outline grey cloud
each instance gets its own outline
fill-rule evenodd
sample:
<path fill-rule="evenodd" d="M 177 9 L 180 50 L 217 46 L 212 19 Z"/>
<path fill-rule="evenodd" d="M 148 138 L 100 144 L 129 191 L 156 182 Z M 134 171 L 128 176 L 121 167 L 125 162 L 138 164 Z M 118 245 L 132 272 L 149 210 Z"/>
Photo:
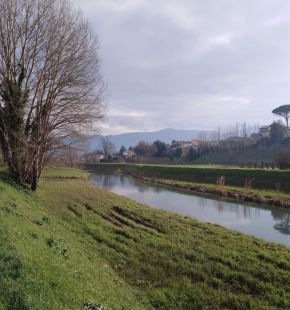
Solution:
<path fill-rule="evenodd" d="M 89 18 L 99 36 L 103 70 L 109 93 L 109 110 L 105 132 L 113 132 L 160 129 L 166 127 L 175 127 L 195 129 L 204 128 L 212 129 L 220 125 L 227 125 L 237 121 L 244 121 L 263 124 L 272 121 L 271 111 L 276 105 L 290 103 L 290 42 L 289 38 L 290 18 L 290 3 L 282 0 L 214 0 L 85 0 L 80 3 L 76 0 L 75 4 L 80 7 Z"/>

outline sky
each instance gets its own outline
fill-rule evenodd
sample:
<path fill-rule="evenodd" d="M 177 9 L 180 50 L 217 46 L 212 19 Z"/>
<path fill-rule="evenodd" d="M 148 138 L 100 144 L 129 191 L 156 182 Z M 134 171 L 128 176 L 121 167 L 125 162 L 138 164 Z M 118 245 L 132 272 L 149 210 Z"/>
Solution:
<path fill-rule="evenodd" d="M 232 125 L 236 122 L 265 125 L 278 118 L 270 113 L 275 107 L 285 104 L 290 104 L 290 1 L 286 0 L 128 0 L 73 0 L 76 7 L 80 8 L 89 19 L 98 36 L 101 68 L 106 86 L 106 103 L 108 107 L 105 121 L 102 126 L 103 134 L 116 134 L 139 131 L 152 131 L 166 128 L 212 130 L 220 126 L 224 127 Z"/>

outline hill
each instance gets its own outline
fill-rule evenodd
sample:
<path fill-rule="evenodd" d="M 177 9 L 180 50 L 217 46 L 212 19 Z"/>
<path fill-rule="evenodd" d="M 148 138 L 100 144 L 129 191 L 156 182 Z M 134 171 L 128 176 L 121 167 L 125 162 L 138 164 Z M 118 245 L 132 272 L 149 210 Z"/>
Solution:
<path fill-rule="evenodd" d="M 166 143 L 170 143 L 174 140 L 182 141 L 186 141 L 198 138 L 200 134 L 209 136 L 213 134 L 213 131 L 188 130 L 172 129 L 168 128 L 163 130 L 151 132 L 142 132 L 126 133 L 118 135 L 111 135 L 107 136 L 117 149 L 118 150 L 123 144 L 127 148 L 131 146 L 135 146 L 138 142 L 142 140 L 151 143 L 157 140 L 160 140 Z M 89 147 L 92 151 L 100 147 L 100 136 L 93 136 L 89 138 Z"/>

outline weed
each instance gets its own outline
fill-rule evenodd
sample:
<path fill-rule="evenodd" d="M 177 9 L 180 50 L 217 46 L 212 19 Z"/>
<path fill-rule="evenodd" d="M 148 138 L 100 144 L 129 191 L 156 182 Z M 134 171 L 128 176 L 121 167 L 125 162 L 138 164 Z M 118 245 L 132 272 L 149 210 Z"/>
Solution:
<path fill-rule="evenodd" d="M 225 178 L 226 177 L 222 176 L 218 178 L 217 181 L 217 185 L 222 186 L 222 187 L 225 186 Z"/>
<path fill-rule="evenodd" d="M 60 255 L 66 258 L 68 257 L 68 251 L 67 249 L 62 247 L 62 240 L 48 239 L 47 241 L 46 239 L 46 244 L 56 252 Z"/>
<path fill-rule="evenodd" d="M 105 310 L 104 306 L 103 306 L 100 304 L 95 304 L 88 302 L 84 304 L 82 308 L 84 310 Z"/>

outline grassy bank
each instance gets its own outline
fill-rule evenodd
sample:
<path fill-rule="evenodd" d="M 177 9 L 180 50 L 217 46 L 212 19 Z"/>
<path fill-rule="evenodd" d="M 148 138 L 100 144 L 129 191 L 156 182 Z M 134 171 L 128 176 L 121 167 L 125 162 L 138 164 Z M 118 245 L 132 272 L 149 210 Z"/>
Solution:
<path fill-rule="evenodd" d="M 166 186 L 187 191 L 209 194 L 237 200 L 259 204 L 266 205 L 281 207 L 286 208 L 290 208 L 290 194 L 281 192 L 265 190 L 257 190 L 245 188 L 207 184 L 194 183 L 175 180 L 160 179 L 137 176 L 134 176 L 145 182 L 148 182 L 152 184 L 157 184 Z"/>
<path fill-rule="evenodd" d="M 216 166 L 172 166 L 150 165 L 116 164 L 98 164 L 96 165 L 87 165 L 86 168 L 92 171 L 109 172 L 119 172 L 132 175 L 143 180 L 168 186 L 193 191 L 212 194 L 244 201 L 277 206 L 282 207 L 290 207 L 290 171 L 246 169 L 241 169 L 236 167 Z M 216 180 L 222 176 L 225 178 L 225 186 L 218 185 Z M 244 186 L 250 182 L 250 186 Z"/>
<path fill-rule="evenodd" d="M 245 187 L 245 183 L 251 179 L 252 189 L 269 190 L 275 191 L 278 183 L 281 191 L 290 193 L 290 171 L 270 170 L 248 169 L 232 168 L 228 168 L 216 166 L 211 167 L 199 166 L 185 166 L 151 165 L 121 164 L 98 164 L 96 165 L 87 165 L 87 168 L 91 169 L 106 170 L 116 170 L 118 169 L 126 173 L 130 173 L 141 176 L 146 176 L 160 179 L 177 180 L 181 181 L 205 184 L 216 184 L 218 178 L 224 175 L 226 185 L 228 186 Z"/>
<path fill-rule="evenodd" d="M 16 186 L 3 178 L 0 179 L 0 228 L 1 232 L 0 251 L 0 309 L 98 309 L 92 305 L 102 304 L 107 309 L 279 309 L 290 309 L 290 250 L 286 247 L 273 244 L 216 226 L 201 223 L 192 219 L 153 209 L 99 189 L 89 184 L 86 173 L 71 169 L 51 169 L 46 171 L 37 194 L 33 194 Z"/>

